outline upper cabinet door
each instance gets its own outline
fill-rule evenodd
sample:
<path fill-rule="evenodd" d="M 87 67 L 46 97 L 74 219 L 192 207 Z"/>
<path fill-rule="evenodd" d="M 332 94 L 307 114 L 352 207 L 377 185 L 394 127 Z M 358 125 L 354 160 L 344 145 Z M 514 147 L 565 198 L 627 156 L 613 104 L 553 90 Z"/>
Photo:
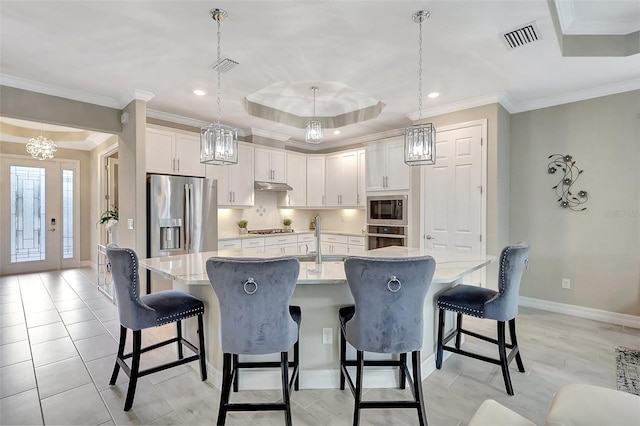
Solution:
<path fill-rule="evenodd" d="M 283 151 L 274 150 L 266 148 L 261 148 L 255 147 L 255 180 L 260 181 L 286 183 L 286 153 Z"/>
<path fill-rule="evenodd" d="M 204 165 L 200 161 L 200 139 L 198 134 L 190 135 L 177 133 L 175 141 L 176 172 L 181 175 L 190 176 L 204 177 L 205 175 Z"/>
<path fill-rule="evenodd" d="M 342 167 L 341 176 L 341 190 L 340 205 L 346 207 L 353 207 L 357 206 L 358 186 L 358 152 L 351 152 L 342 155 L 341 158 Z"/>
<path fill-rule="evenodd" d="M 386 157 L 387 159 L 386 170 L 387 181 L 385 190 L 408 190 L 410 186 L 410 171 L 411 167 L 404 163 L 404 144 L 403 140 L 398 142 L 390 143 L 386 148 Z"/>
<path fill-rule="evenodd" d="M 326 156 L 325 163 L 326 170 L 325 203 L 326 206 L 340 206 L 342 171 L 342 160 L 341 155 Z"/>
<path fill-rule="evenodd" d="M 325 156 L 308 156 L 307 159 L 307 206 L 312 207 L 320 207 L 324 206 L 325 192 Z"/>
<path fill-rule="evenodd" d="M 254 205 L 254 150 L 252 146 L 239 143 L 238 152 L 238 163 L 235 165 L 221 167 L 229 167 L 229 188 L 231 192 L 231 199 L 234 207 L 250 207 Z"/>
<path fill-rule="evenodd" d="M 262 148 L 258 148 L 256 147 L 254 151 L 254 173 L 256 181 L 272 181 L 271 157 L 271 153 L 269 150 Z"/>
<path fill-rule="evenodd" d="M 175 143 L 175 132 L 167 131 L 149 128 L 146 131 L 146 172 L 166 174 L 174 174 L 174 165 L 175 163 L 173 150 Z"/>
<path fill-rule="evenodd" d="M 384 190 L 385 186 L 384 186 L 386 178 L 386 171 L 384 145 L 377 145 L 366 148 L 366 191 L 375 191 Z"/>
<path fill-rule="evenodd" d="M 403 140 L 400 139 L 371 146 L 366 148 L 366 191 L 375 191 L 408 190 L 410 186 L 410 167 L 404 163 L 404 149 Z"/>
<path fill-rule="evenodd" d="M 362 207 L 366 207 L 366 155 L 364 150 L 358 152 L 358 185 L 357 206 Z"/>
<path fill-rule="evenodd" d="M 273 171 L 273 181 L 283 183 L 287 182 L 286 156 L 285 152 L 279 151 L 271 151 L 271 167 Z"/>
<path fill-rule="evenodd" d="M 205 168 L 206 175 L 205 177 L 209 179 L 213 179 L 217 180 L 218 199 L 217 199 L 218 207 L 226 207 L 231 206 L 231 193 L 229 187 L 229 166 L 206 165 Z"/>
<path fill-rule="evenodd" d="M 294 189 L 287 192 L 286 197 L 287 201 L 286 205 L 292 207 L 303 207 L 307 205 L 307 167 L 306 156 L 298 154 L 287 153 L 287 157 L 286 161 L 287 167 L 288 184 Z"/>

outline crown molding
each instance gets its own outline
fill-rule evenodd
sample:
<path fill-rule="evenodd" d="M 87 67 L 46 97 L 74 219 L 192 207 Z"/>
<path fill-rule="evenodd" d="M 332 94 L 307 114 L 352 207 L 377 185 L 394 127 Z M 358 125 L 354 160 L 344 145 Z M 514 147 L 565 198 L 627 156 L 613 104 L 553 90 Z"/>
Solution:
<path fill-rule="evenodd" d="M 190 118 L 178 115 L 155 110 L 151 109 L 147 109 L 147 117 L 155 118 L 156 119 L 170 122 L 184 125 L 194 127 L 202 127 L 212 122 L 195 119 Z M 246 133 L 243 129 L 237 128 L 238 136 L 245 137 Z"/>
<path fill-rule="evenodd" d="M 122 105 L 116 99 L 67 88 L 46 83 L 39 82 L 5 74 L 0 74 L 0 85 L 2 85 L 43 94 L 74 100 L 117 109 L 122 109 Z"/>
<path fill-rule="evenodd" d="M 511 113 L 514 107 L 512 102 L 508 94 L 504 92 L 500 93 L 477 97 L 436 107 L 425 109 L 422 110 L 421 117 L 432 117 L 444 114 L 451 113 L 463 110 L 495 103 L 500 103 L 507 111 Z M 416 122 L 420 117 L 420 113 L 417 111 L 406 115 L 412 122 Z"/>
<path fill-rule="evenodd" d="M 565 104 L 575 102 L 601 97 L 636 90 L 640 90 L 640 78 L 628 81 L 616 83 L 584 90 L 577 91 L 557 96 L 550 97 L 528 102 L 524 102 L 516 105 L 511 113 L 517 113 Z"/>
<path fill-rule="evenodd" d="M 252 135 L 258 136 L 280 141 L 288 141 L 291 137 L 290 135 L 274 132 L 264 130 L 257 128 L 249 128 L 249 133 Z"/>
<path fill-rule="evenodd" d="M 121 98 L 121 103 L 124 107 L 136 99 L 141 101 L 148 102 L 156 96 L 152 92 L 145 91 L 138 89 L 134 89 L 132 90 L 128 90 L 126 95 Z"/>

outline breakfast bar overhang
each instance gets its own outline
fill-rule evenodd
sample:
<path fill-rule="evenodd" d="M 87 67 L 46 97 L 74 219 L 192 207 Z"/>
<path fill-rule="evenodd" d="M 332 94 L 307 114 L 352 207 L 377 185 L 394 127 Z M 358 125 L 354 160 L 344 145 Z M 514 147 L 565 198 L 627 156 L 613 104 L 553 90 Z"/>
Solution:
<path fill-rule="evenodd" d="M 291 302 L 302 308 L 302 321 L 300 329 L 300 388 L 339 388 L 339 378 L 338 309 L 354 302 L 348 286 L 342 261 L 327 261 L 321 263 L 301 261 L 299 278 Z M 173 279 L 173 288 L 186 291 L 202 299 L 205 304 L 205 338 L 210 381 L 219 388 L 221 380 L 222 352 L 220 348 L 218 300 L 210 284 L 205 267 L 207 259 L 211 257 L 239 257 L 264 258 L 279 257 L 260 249 L 236 249 L 143 259 L 139 266 Z M 362 256 L 371 257 L 408 257 L 430 255 L 436 259 L 436 270 L 424 304 L 424 336 L 422 354 L 422 370 L 425 377 L 435 369 L 436 328 L 437 324 L 435 301 L 440 293 L 458 283 L 475 271 L 497 260 L 494 256 L 439 252 L 416 248 L 395 246 L 366 251 Z M 239 381 L 240 389 L 279 389 L 279 370 L 257 370 L 243 373 Z M 382 369 L 366 376 L 364 386 L 389 387 L 396 386 L 397 374 L 390 369 Z M 323 344 L 323 331 L 326 327 L 332 329 L 332 344 Z M 366 353 L 367 359 L 384 359 L 387 355 Z M 250 359 L 276 360 L 273 355 L 265 355 Z M 188 327 L 185 331 L 188 336 L 196 335 L 188 322 Z M 348 350 L 349 357 L 356 352 L 350 346 Z M 451 325 L 451 317 L 446 322 Z"/>

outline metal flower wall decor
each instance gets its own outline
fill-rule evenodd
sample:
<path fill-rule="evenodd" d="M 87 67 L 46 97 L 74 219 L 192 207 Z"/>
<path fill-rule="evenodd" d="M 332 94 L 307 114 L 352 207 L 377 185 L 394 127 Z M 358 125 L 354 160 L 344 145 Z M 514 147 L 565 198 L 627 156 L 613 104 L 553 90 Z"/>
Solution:
<path fill-rule="evenodd" d="M 548 174 L 555 174 L 559 169 L 564 173 L 558 184 L 553 187 L 558 197 L 557 200 L 562 208 L 566 208 L 575 211 L 581 211 L 586 210 L 586 207 L 580 207 L 588 201 L 588 196 L 587 191 L 583 190 L 578 191 L 576 195 L 572 194 L 571 188 L 577 181 L 584 170 L 580 170 L 576 165 L 576 162 L 571 155 L 555 154 L 548 156 L 549 161 L 547 168 Z"/>

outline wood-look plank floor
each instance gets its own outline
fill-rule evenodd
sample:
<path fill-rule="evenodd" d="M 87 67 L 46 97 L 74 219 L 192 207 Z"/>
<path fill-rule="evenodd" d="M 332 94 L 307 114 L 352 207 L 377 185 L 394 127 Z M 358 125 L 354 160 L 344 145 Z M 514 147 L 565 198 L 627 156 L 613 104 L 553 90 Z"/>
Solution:
<path fill-rule="evenodd" d="M 140 379 L 132 411 L 122 412 L 127 380 L 122 372 L 116 386 L 109 386 L 108 381 L 113 365 L 119 326 L 115 307 L 96 289 L 94 272 L 90 269 L 75 269 L 57 272 L 0 277 L 0 424 L 215 424 L 220 393 L 209 383 L 200 381 L 198 372 L 189 366 L 182 366 Z M 485 399 L 492 398 L 541 425 L 555 392 L 566 383 L 588 383 L 616 389 L 614 346 L 639 347 L 640 330 L 537 310 L 521 308 L 518 318 L 518 337 L 527 373 L 518 373 L 514 362 L 510 370 L 516 396 L 508 396 L 505 392 L 501 372 L 497 366 L 452 354 L 441 369 L 424 379 L 428 420 L 431 426 L 467 424 L 477 408 Z M 348 390 L 321 389 L 292 392 L 293 420 L 295 425 L 351 425 L 353 413 L 353 398 Z M 415 410 L 364 410 L 361 425 L 417 425 Z M 283 425 L 283 414 L 277 412 L 229 413 L 227 425 Z M 242 391 L 232 396 L 235 401 L 272 401 L 280 398 L 280 390 L 268 391 Z M 369 399 L 405 398 L 409 392 L 392 389 L 367 389 L 364 398 Z M 495 333 L 495 322 L 464 317 L 467 328 L 484 333 Z M 163 327 L 142 333 L 146 344 L 160 339 L 174 328 Z M 468 338 L 464 347 L 493 355 L 492 346 Z M 145 359 L 146 363 L 152 363 L 172 354 L 161 352 Z"/>

